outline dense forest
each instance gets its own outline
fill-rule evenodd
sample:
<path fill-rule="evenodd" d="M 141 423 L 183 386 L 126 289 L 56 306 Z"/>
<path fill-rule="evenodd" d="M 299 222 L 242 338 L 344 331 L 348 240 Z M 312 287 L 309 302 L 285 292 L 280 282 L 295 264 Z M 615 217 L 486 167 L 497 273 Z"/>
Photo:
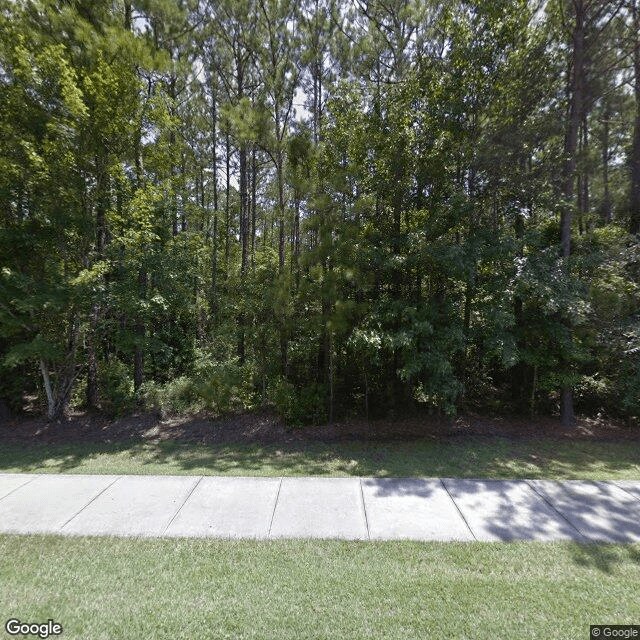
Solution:
<path fill-rule="evenodd" d="M 415 409 L 451 414 L 463 410 L 558 414 L 567 426 L 577 412 L 632 420 L 640 414 L 640 8 L 638 0 L 455 0 L 0 0 L 0 400 L 17 412 L 28 394 L 53 419 L 72 407 L 118 414 L 140 407 L 170 411 L 235 411 L 271 405 L 291 424 L 330 421 L 350 415 L 373 417 Z"/>

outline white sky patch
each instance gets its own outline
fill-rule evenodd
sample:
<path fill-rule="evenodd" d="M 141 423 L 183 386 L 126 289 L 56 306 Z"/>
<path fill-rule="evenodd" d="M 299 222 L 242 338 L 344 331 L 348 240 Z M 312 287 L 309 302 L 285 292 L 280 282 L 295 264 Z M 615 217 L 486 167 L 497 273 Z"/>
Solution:
<path fill-rule="evenodd" d="M 297 122 L 302 122 L 311 118 L 311 112 L 307 109 L 305 105 L 306 99 L 306 95 L 302 88 L 299 85 L 296 89 L 293 102 L 295 113 L 295 118 Z"/>

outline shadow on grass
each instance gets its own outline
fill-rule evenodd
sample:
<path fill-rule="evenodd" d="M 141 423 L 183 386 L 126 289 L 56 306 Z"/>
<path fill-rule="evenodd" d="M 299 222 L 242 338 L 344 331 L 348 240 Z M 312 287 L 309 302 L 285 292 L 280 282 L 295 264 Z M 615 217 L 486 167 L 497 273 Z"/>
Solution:
<path fill-rule="evenodd" d="M 507 479 L 530 478 L 583 479 L 640 479 L 640 455 L 626 443 L 569 442 L 545 440 L 512 440 L 494 437 L 446 440 L 423 440 L 390 442 L 296 443 L 263 446 L 248 444 L 206 445 L 174 442 L 124 441 L 113 443 L 83 443 L 59 445 L 31 445 L 3 444 L 0 450 L 0 472 L 48 472 L 160 474 L 359 476 L 388 477 L 446 477 Z"/>
<path fill-rule="evenodd" d="M 24 445 L 12 443 L 8 444 L 4 443 L 0 449 L 0 472 L 48 473 L 58 473 L 81 472 L 86 465 L 100 456 L 121 455 L 126 452 L 130 452 L 133 456 L 139 444 L 131 442 L 114 444 L 96 443 L 84 443 L 71 445 L 47 444 Z"/>
<path fill-rule="evenodd" d="M 596 569 L 605 574 L 614 575 L 617 567 L 627 562 L 630 562 L 640 567 L 640 547 L 636 544 L 629 545 L 611 544 L 577 543 L 572 543 L 567 547 L 572 560 L 576 565 L 588 569 Z"/>

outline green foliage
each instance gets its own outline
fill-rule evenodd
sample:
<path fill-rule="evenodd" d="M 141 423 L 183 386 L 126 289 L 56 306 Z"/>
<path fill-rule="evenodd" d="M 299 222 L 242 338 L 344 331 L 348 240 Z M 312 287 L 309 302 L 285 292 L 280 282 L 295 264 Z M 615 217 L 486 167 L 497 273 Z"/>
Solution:
<path fill-rule="evenodd" d="M 141 398 L 148 409 L 153 410 L 164 416 L 208 411 L 220 415 L 235 411 L 240 411 L 252 408 L 254 390 L 251 381 L 251 373 L 248 367 L 239 365 L 237 361 L 222 363 L 214 361 L 205 352 L 200 352 L 194 366 L 194 370 L 191 376 L 184 375 L 173 378 L 162 384 L 155 382 L 148 382 L 143 385 L 140 391 Z"/>
<path fill-rule="evenodd" d="M 99 395 L 101 407 L 106 413 L 112 416 L 120 416 L 132 411 L 136 405 L 136 396 L 133 381 L 129 367 L 115 357 L 101 364 L 99 368 Z"/>
<path fill-rule="evenodd" d="M 49 411 L 61 412 L 77 379 L 74 401 L 81 407 L 99 400 L 108 413 L 125 413 L 139 397 L 162 413 L 239 411 L 271 400 L 288 423 L 322 422 L 352 413 L 381 414 L 423 407 L 452 414 L 463 408 L 555 412 L 561 387 L 574 386 L 579 410 L 634 418 L 639 412 L 640 249 L 636 238 L 627 235 L 628 165 L 638 96 L 612 82 L 632 53 L 630 30 L 630 15 L 602 2 L 601 31 L 588 33 L 590 63 L 584 81 L 588 99 L 572 170 L 566 162 L 572 60 L 567 28 L 573 16 L 555 4 L 535 13 L 529 2 L 369 3 L 219 2 L 205 8 L 197 3 L 0 2 L 0 334 L 3 372 L 15 372 L 25 390 L 52 388 Z M 560 257 L 560 211 L 573 214 L 571 257 Z M 3 385 L 0 394 L 15 394 L 12 385 Z M 306 110 L 295 113 L 302 94 Z"/>
<path fill-rule="evenodd" d="M 163 384 L 151 381 L 144 384 L 140 390 L 140 394 L 146 408 L 156 412 L 163 417 L 179 414 L 184 414 L 201 410 L 202 406 L 201 400 L 197 394 L 196 387 L 193 380 L 186 376 L 179 376 Z"/>
<path fill-rule="evenodd" d="M 204 353 L 200 353 L 195 363 L 194 388 L 198 398 L 203 404 L 206 409 L 222 415 L 231 411 L 239 411 L 252 408 L 254 401 L 254 392 L 251 367 L 247 365 L 241 365 L 236 359 L 225 362 L 216 362 Z"/>
<path fill-rule="evenodd" d="M 327 420 L 327 390 L 325 385 L 316 383 L 297 386 L 281 378 L 274 386 L 271 395 L 277 412 L 284 420 L 287 425 L 295 427 L 310 424 L 324 424 Z"/>
<path fill-rule="evenodd" d="M 12 415 L 19 415 L 23 408 L 23 397 L 25 393 L 33 393 L 35 390 L 33 386 L 30 388 L 25 388 L 25 381 L 29 381 L 33 376 L 32 367 L 28 364 L 10 367 L 0 363 L 0 401 L 3 401 L 9 409 Z M 0 350 L 2 343 L 0 340 Z"/>

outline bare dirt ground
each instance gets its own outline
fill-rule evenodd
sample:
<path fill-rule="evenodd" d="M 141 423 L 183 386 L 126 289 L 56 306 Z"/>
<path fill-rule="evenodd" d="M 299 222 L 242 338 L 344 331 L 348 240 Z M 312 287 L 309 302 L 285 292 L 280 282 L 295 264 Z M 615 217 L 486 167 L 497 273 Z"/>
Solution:
<path fill-rule="evenodd" d="M 61 421 L 49 422 L 41 417 L 29 416 L 0 423 L 0 442 L 32 444 L 63 444 L 77 442 L 120 442 L 130 440 L 195 442 L 205 444 L 250 443 L 271 444 L 299 442 L 384 441 L 422 439 L 449 440 L 468 437 L 502 437 L 514 439 L 531 438 L 547 438 L 565 440 L 622 441 L 640 441 L 640 428 L 627 426 L 605 419 L 579 418 L 575 429 L 567 430 L 562 428 L 557 417 L 488 417 L 469 413 L 452 418 L 424 415 L 392 420 L 375 420 L 355 419 L 327 425 L 288 429 L 276 415 L 268 410 L 221 417 L 198 415 L 161 418 L 153 413 L 140 413 L 114 419 L 99 414 L 73 413 Z"/>

